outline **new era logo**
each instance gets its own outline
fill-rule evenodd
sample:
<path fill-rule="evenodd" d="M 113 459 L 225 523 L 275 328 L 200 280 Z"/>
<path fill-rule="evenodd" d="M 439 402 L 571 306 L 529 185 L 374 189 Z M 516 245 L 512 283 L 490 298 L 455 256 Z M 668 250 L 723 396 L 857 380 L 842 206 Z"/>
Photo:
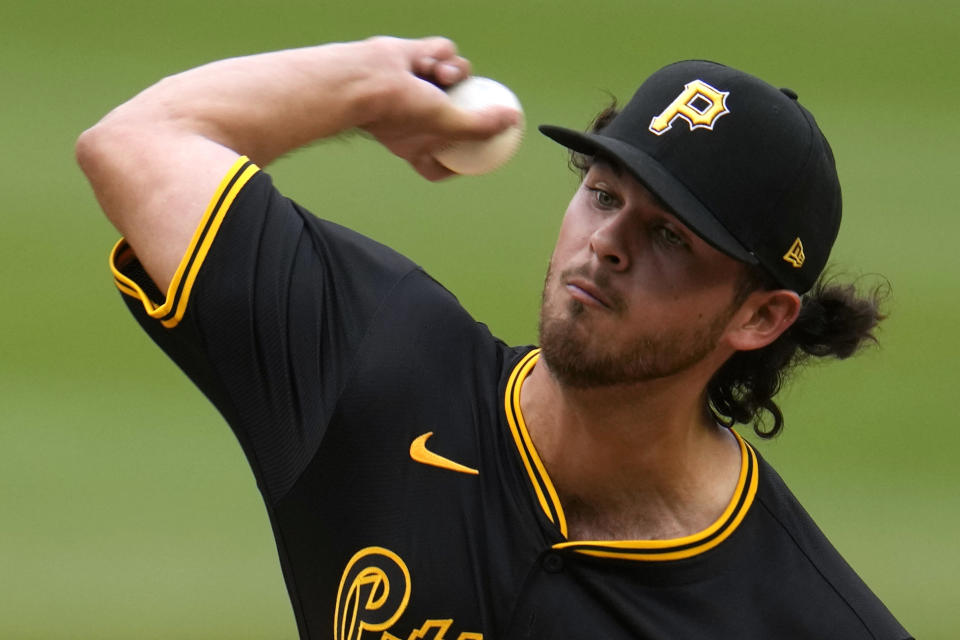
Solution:
<path fill-rule="evenodd" d="M 800 268 L 804 264 L 805 256 L 802 242 L 798 236 L 793 243 L 787 253 L 783 256 L 783 260 L 789 263 L 795 268 Z"/>

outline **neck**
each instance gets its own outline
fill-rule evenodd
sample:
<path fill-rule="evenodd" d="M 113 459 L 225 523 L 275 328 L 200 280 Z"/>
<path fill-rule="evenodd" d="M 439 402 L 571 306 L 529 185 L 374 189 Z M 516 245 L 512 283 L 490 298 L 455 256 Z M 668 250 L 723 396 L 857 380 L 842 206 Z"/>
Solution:
<path fill-rule="evenodd" d="M 705 403 L 706 375 L 693 370 L 669 378 L 637 384 L 593 389 L 573 389 L 562 385 L 551 375 L 547 363 L 541 359 L 522 386 L 521 407 L 527 428 L 564 506 L 570 539 L 657 539 L 681 537 L 705 529 L 723 512 L 735 488 L 740 468 L 740 449 L 731 434 L 712 420 Z"/>

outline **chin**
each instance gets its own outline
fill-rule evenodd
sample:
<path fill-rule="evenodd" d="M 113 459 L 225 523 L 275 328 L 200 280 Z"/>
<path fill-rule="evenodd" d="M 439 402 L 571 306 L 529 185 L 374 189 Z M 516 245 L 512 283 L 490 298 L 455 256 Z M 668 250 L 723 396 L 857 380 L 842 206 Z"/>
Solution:
<path fill-rule="evenodd" d="M 699 365 L 715 352 L 723 325 L 712 326 L 704 330 L 674 329 L 656 335 L 640 332 L 619 340 L 607 332 L 599 330 L 583 314 L 583 304 L 577 313 L 572 307 L 568 313 L 555 314 L 542 310 L 539 328 L 539 340 L 543 358 L 554 378 L 564 386 L 580 389 L 630 385 L 677 376 Z"/>

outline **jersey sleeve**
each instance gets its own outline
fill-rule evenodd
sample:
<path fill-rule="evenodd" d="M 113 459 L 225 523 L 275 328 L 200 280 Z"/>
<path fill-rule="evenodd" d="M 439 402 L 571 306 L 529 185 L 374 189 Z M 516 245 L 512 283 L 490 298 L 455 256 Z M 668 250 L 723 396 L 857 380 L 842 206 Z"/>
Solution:
<path fill-rule="evenodd" d="M 265 173 L 243 158 L 233 166 L 214 195 L 166 292 L 159 291 L 144 271 L 131 247 L 122 238 L 111 253 L 111 266 L 118 289 L 141 326 L 219 409 L 240 441 L 267 500 L 277 500 L 288 491 L 317 450 L 366 333 L 392 290 L 418 267 L 394 251 L 344 227 L 320 220 L 280 194 Z"/>

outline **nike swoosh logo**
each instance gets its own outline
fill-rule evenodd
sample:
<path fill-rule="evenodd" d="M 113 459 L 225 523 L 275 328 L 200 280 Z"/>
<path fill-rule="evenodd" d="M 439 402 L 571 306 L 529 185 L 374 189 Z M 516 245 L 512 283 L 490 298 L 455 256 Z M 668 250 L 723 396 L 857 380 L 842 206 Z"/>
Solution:
<path fill-rule="evenodd" d="M 427 432 L 414 439 L 410 447 L 410 456 L 414 461 L 425 464 L 452 471 L 474 475 L 479 475 L 479 471 L 470 467 L 465 466 L 446 458 L 427 449 L 426 442 L 433 434 L 433 432 Z"/>

